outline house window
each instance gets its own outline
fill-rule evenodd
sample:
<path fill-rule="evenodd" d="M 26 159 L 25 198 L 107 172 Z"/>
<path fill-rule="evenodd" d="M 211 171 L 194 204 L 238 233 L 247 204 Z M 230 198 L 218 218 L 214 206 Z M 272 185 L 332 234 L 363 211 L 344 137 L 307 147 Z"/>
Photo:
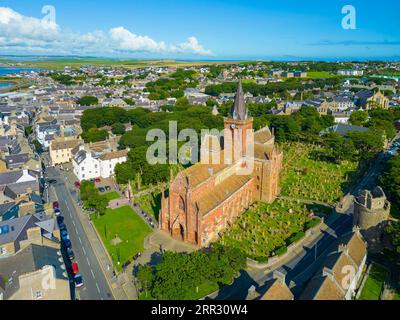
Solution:
<path fill-rule="evenodd" d="M 42 299 L 42 293 L 39 289 L 39 291 L 36 291 L 36 299 Z"/>
<path fill-rule="evenodd" d="M 83 166 L 81 169 L 83 172 L 85 170 Z"/>

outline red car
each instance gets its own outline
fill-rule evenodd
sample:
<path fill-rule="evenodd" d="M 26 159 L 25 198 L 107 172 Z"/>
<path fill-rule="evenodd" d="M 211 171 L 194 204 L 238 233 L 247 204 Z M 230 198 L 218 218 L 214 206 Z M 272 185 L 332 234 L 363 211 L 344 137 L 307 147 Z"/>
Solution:
<path fill-rule="evenodd" d="M 73 275 L 77 275 L 79 273 L 79 269 L 77 264 L 75 263 L 74 262 L 71 266 L 71 268 Z"/>
<path fill-rule="evenodd" d="M 95 178 L 95 183 L 100 183 L 101 181 L 101 179 L 99 178 Z"/>
<path fill-rule="evenodd" d="M 79 181 L 77 181 L 74 183 L 75 187 L 79 189 L 81 185 Z"/>
<path fill-rule="evenodd" d="M 53 209 L 59 209 L 59 204 L 56 200 L 54 203 L 53 201 Z"/>

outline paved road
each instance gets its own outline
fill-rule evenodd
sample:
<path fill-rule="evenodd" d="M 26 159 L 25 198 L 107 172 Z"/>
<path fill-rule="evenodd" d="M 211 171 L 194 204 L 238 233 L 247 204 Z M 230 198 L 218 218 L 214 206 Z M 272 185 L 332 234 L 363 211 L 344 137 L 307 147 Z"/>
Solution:
<path fill-rule="evenodd" d="M 66 186 L 62 176 L 60 176 L 57 170 L 53 168 L 49 168 L 47 177 L 56 179 L 58 183 L 54 185 L 54 190 L 58 199 L 61 211 L 65 219 L 65 223 L 67 227 L 75 256 L 75 260 L 78 265 L 85 284 L 83 288 L 77 290 L 78 298 L 82 300 L 112 300 L 111 288 L 110 289 L 96 257 L 81 224 L 76 210 L 73 204 L 73 200 Z"/>
<path fill-rule="evenodd" d="M 299 287 L 320 267 L 330 250 L 329 249 L 336 238 L 331 233 L 326 233 L 317 241 L 317 245 L 312 244 L 305 255 L 300 257 L 297 256 L 283 266 L 277 269 L 284 274 L 286 274 L 286 280 L 288 284 L 292 281 Z M 236 279 L 232 285 L 222 288 L 215 299 L 218 300 L 242 300 L 246 298 L 248 290 L 252 285 L 262 285 L 273 276 L 272 271 L 255 278 L 250 277 L 245 271 L 242 271 L 240 277 Z M 340 215 L 330 226 L 336 236 L 340 236 L 350 231 L 352 227 L 352 218 L 347 215 Z M 295 294 L 297 290 L 293 290 Z"/>

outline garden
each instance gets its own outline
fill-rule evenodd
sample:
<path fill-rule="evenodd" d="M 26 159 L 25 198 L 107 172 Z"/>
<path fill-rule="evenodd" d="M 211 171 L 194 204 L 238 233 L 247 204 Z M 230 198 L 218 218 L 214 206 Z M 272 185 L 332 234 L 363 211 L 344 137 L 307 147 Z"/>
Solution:
<path fill-rule="evenodd" d="M 343 161 L 336 163 L 322 160 L 315 156 L 322 148 L 314 145 L 296 142 L 292 142 L 283 144 L 284 154 L 284 166 L 281 178 L 282 191 L 281 195 L 298 199 L 315 200 L 331 204 L 335 203 L 344 194 L 348 191 L 357 174 L 357 170 L 358 166 L 357 162 Z"/>
<path fill-rule="evenodd" d="M 259 203 L 255 204 L 252 208 L 240 215 L 236 221 L 222 236 L 220 240 L 220 244 L 239 249 L 249 257 L 260 262 L 266 262 L 268 258 L 276 255 L 280 255 L 286 252 L 288 246 L 304 237 L 306 230 L 315 226 L 320 222 L 319 218 L 314 216 L 324 209 L 318 205 L 308 205 L 295 201 L 289 201 L 278 199 L 273 204 Z"/>
<path fill-rule="evenodd" d="M 153 230 L 134 212 L 130 206 L 126 206 L 116 209 L 107 209 L 104 215 L 100 215 L 92 220 L 104 244 L 112 259 L 117 271 L 121 270 L 123 265 L 131 261 L 136 254 L 144 251 L 144 240 Z"/>

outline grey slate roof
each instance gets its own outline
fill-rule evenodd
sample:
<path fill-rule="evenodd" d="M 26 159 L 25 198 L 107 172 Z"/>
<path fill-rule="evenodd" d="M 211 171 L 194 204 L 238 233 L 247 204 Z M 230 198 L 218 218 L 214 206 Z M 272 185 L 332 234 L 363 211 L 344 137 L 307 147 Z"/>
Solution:
<path fill-rule="evenodd" d="M 5 158 L 6 163 L 8 167 L 16 165 L 20 165 L 25 163 L 29 161 L 29 154 L 25 153 L 21 154 L 18 154 L 7 156 Z"/>
<path fill-rule="evenodd" d="M 369 128 L 364 127 L 360 126 L 356 126 L 345 124 L 338 124 L 324 130 L 322 133 L 326 133 L 333 132 L 340 134 L 340 135 L 345 136 L 350 132 L 366 132 L 370 130 Z"/>
<path fill-rule="evenodd" d="M 0 235 L 0 244 L 4 244 L 16 241 L 19 237 L 21 241 L 28 238 L 23 234 L 25 230 L 34 227 L 36 222 L 39 221 L 37 217 L 31 215 L 27 215 L 22 217 L 6 221 L 0 222 L 0 227 L 3 231 Z M 3 230 L 8 229 L 8 232 Z"/>
<path fill-rule="evenodd" d="M 56 273 L 56 278 L 61 279 L 66 279 L 64 276 L 65 267 L 59 259 L 60 257 L 57 249 L 45 246 L 41 246 L 32 244 L 14 256 L 3 259 L 0 259 L 0 276 L 9 280 L 4 285 L 6 294 L 4 299 L 7 299 L 19 290 L 19 282 L 18 280 L 19 276 L 42 269 L 45 266 L 54 266 Z"/>

